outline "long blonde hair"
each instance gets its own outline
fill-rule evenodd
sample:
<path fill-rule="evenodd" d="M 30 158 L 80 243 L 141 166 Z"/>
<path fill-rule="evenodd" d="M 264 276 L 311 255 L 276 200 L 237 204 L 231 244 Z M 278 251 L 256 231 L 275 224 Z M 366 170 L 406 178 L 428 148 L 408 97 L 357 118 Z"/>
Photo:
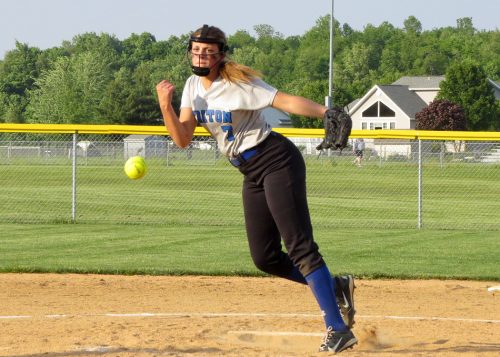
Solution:
<path fill-rule="evenodd" d="M 200 37 L 203 31 L 203 37 L 218 40 L 219 48 L 221 52 L 224 52 L 225 58 L 219 66 L 219 72 L 222 78 L 227 81 L 236 83 L 241 82 L 249 83 L 254 79 L 262 77 L 262 73 L 249 67 L 235 62 L 228 58 L 227 49 L 227 39 L 225 33 L 217 27 L 213 26 L 209 26 L 208 29 L 200 28 L 193 33 L 191 37 Z"/>
<path fill-rule="evenodd" d="M 261 78 L 262 74 L 260 72 L 249 67 L 235 62 L 230 60 L 225 59 L 219 68 L 220 76 L 225 80 L 236 83 L 241 82 L 249 83 L 256 78 Z"/>

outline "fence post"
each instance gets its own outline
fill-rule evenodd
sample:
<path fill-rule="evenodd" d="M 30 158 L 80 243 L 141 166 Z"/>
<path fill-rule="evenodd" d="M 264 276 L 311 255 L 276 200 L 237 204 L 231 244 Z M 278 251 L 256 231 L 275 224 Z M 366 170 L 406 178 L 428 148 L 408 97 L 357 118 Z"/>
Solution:
<path fill-rule="evenodd" d="M 440 168 L 442 169 L 444 165 L 444 156 L 445 146 L 444 141 L 442 141 L 440 147 Z"/>
<path fill-rule="evenodd" d="M 170 163 L 170 145 L 171 147 L 170 139 L 167 140 L 167 144 L 166 161 L 166 166 L 168 167 Z"/>
<path fill-rule="evenodd" d="M 77 162 L 77 152 L 76 154 L 77 147 L 77 143 L 78 131 L 75 131 L 74 135 L 73 133 L 73 139 L 72 160 L 72 220 L 74 224 L 76 221 L 76 176 L 77 172 L 76 168 Z"/>
<path fill-rule="evenodd" d="M 420 230 L 422 226 L 422 140 L 418 138 L 418 222 L 417 226 Z"/>

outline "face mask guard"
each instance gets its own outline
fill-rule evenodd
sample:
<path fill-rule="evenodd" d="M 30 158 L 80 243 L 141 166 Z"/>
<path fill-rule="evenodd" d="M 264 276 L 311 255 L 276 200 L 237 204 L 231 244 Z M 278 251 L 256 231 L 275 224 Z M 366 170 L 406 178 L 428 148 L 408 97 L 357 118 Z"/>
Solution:
<path fill-rule="evenodd" d="M 224 55 L 227 51 L 228 47 L 225 41 L 219 39 L 211 38 L 213 37 L 208 37 L 208 33 L 210 28 L 206 23 L 202 28 L 201 32 L 199 36 L 191 35 L 189 40 L 189 44 L 187 50 L 191 54 L 192 46 L 193 42 L 204 43 L 214 43 L 219 45 L 219 51 L 221 51 L 216 54 L 220 54 Z M 215 63 L 212 67 L 191 66 L 192 73 L 198 76 L 206 76 L 210 73 L 211 69 L 217 65 L 224 57 L 223 55 L 220 60 Z"/>

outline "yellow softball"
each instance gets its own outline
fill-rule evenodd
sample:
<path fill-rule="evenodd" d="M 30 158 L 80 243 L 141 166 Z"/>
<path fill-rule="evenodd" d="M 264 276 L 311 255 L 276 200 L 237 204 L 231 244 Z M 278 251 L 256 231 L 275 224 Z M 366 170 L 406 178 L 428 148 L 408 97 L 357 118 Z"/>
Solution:
<path fill-rule="evenodd" d="M 134 180 L 142 178 L 146 173 L 147 168 L 146 163 L 143 157 L 139 156 L 133 156 L 135 157 L 130 157 L 126 162 L 124 166 L 124 170 L 126 174 L 130 179 L 134 179 Z"/>

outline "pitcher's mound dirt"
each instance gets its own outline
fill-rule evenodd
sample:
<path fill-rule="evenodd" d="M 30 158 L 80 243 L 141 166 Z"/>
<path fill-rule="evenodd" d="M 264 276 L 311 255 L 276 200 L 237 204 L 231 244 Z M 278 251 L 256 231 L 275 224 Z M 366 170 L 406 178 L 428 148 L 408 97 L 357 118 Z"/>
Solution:
<path fill-rule="evenodd" d="M 275 278 L 180 277 L 34 274 L 0 274 L 0 356 L 203 356 L 326 356 L 316 352 L 322 340 L 324 325 L 317 306 L 308 287 Z M 500 356 L 500 295 L 487 290 L 499 282 L 438 281 L 357 280 L 356 298 L 357 320 L 353 330 L 360 341 L 357 346 L 341 354 L 347 356 Z"/>

